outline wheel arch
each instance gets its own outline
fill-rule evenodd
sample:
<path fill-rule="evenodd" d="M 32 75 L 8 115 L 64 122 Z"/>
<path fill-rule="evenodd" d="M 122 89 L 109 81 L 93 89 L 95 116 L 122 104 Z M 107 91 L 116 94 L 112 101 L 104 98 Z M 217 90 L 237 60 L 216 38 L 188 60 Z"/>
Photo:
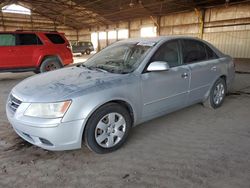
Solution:
<path fill-rule="evenodd" d="M 224 74 L 219 75 L 221 76 L 216 77 L 216 79 L 214 79 L 211 85 L 206 93 L 204 98 L 203 101 L 204 102 L 208 97 L 213 86 L 218 79 L 221 78 L 225 81 L 226 85 L 226 93 L 227 91 L 227 76 Z"/>
<path fill-rule="evenodd" d="M 226 83 L 227 81 L 227 76 L 224 74 L 219 77 L 225 80 Z"/>
<path fill-rule="evenodd" d="M 40 67 L 45 60 L 49 58 L 56 58 L 59 62 L 63 68 L 63 63 L 62 59 L 59 55 L 55 54 L 50 54 L 52 55 L 45 55 L 40 58 L 38 68 L 40 68 Z"/>
<path fill-rule="evenodd" d="M 217 79 L 222 78 L 225 82 L 226 90 L 226 94 L 228 91 L 228 85 L 226 84 L 228 84 L 227 80 L 227 76 L 224 74 L 222 75 Z"/>
<path fill-rule="evenodd" d="M 112 100 L 108 102 L 107 102 L 101 106 L 108 104 L 109 103 L 115 103 L 124 107 L 129 113 L 132 121 L 132 126 L 134 122 L 134 112 L 132 106 L 127 102 L 123 100 Z"/>
<path fill-rule="evenodd" d="M 85 129 L 88 122 L 90 118 L 93 114 L 97 110 L 101 107 L 108 104 L 113 103 L 120 105 L 124 107 L 126 108 L 124 109 L 127 109 L 130 115 L 132 123 L 132 127 L 133 127 L 135 120 L 136 116 L 135 118 L 135 113 L 133 109 L 131 104 L 125 100 L 121 99 L 113 99 L 115 100 L 111 100 L 104 102 L 101 104 L 95 107 L 89 114 L 86 118 L 86 123 L 81 133 L 81 137 L 83 142 L 83 139 L 85 132 L 86 129 Z"/>

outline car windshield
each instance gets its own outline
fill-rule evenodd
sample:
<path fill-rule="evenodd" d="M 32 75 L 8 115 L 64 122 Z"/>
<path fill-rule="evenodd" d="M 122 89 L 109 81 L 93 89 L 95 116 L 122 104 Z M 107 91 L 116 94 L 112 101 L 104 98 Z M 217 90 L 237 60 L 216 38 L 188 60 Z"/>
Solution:
<path fill-rule="evenodd" d="M 146 55 L 152 47 L 155 44 L 151 44 L 133 43 L 120 43 L 122 44 L 114 45 L 110 46 L 101 51 L 91 58 L 84 63 L 84 65 L 88 68 L 92 68 L 101 69 L 105 71 L 113 73 L 124 74 L 132 72 L 138 67 Z"/>

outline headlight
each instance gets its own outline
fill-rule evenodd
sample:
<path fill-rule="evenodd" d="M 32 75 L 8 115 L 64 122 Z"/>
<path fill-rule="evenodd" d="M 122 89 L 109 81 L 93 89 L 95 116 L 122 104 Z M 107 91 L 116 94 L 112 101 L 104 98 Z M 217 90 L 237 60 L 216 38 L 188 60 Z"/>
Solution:
<path fill-rule="evenodd" d="M 29 116 L 43 118 L 58 118 L 63 117 L 69 107 L 71 103 L 71 101 L 63 101 L 65 102 L 47 103 L 32 103 L 27 109 L 24 114 L 25 116 Z"/>

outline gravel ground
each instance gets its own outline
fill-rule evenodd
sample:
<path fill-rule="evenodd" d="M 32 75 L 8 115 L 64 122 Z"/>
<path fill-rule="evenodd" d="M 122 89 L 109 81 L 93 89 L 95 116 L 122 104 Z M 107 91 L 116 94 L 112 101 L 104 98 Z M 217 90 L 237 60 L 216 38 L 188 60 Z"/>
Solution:
<path fill-rule="evenodd" d="M 250 74 L 237 74 L 233 88 L 232 94 L 227 97 L 222 107 L 216 110 L 207 109 L 198 104 L 170 114 L 135 127 L 132 131 L 126 144 L 119 150 L 110 154 L 100 155 L 92 153 L 84 146 L 80 150 L 57 152 L 50 152 L 31 145 L 24 141 L 15 134 L 7 120 L 5 113 L 5 104 L 8 94 L 13 86 L 34 73 L 1 73 L 0 79 L 0 187 L 89 187 L 93 188 L 98 187 L 165 187 L 182 188 L 187 187 L 250 188 L 250 95 Z"/>

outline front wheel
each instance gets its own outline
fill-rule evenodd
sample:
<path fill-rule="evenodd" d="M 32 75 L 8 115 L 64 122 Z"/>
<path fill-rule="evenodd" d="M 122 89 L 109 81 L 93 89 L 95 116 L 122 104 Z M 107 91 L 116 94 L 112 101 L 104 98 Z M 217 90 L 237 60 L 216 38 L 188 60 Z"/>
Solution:
<path fill-rule="evenodd" d="M 131 127 L 131 118 L 129 112 L 123 107 L 115 103 L 111 103 L 103 106 L 96 110 L 90 118 L 86 126 L 84 136 L 85 142 L 89 149 L 97 153 L 101 154 L 111 152 L 116 150 L 121 147 L 124 142 L 125 142 Z"/>
<path fill-rule="evenodd" d="M 221 106 L 224 101 L 226 93 L 226 84 L 224 79 L 223 78 L 219 78 L 214 84 L 210 91 L 209 97 L 207 99 L 203 104 L 208 107 L 216 109 L 217 108 Z"/>

